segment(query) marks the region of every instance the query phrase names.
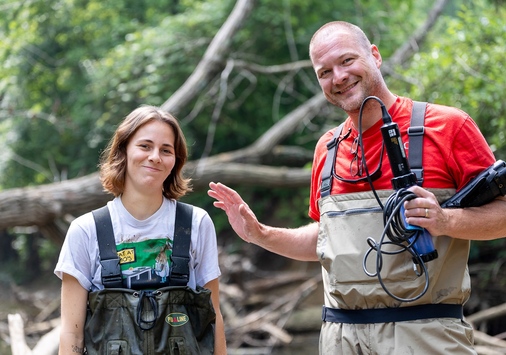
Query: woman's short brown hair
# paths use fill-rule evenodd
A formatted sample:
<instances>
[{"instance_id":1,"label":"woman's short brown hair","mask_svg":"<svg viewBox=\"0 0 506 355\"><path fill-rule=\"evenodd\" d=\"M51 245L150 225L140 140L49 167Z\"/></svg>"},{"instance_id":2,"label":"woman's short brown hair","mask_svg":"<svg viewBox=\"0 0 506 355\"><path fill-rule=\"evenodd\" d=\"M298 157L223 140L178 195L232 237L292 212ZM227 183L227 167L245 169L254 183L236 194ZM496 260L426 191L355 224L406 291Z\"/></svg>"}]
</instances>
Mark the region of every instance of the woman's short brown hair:
<instances>
[{"instance_id":1,"label":"woman's short brown hair","mask_svg":"<svg viewBox=\"0 0 506 355\"><path fill-rule=\"evenodd\" d=\"M173 128L175 139L174 144L176 159L174 167L171 173L166 179L163 184L163 195L168 198L179 199L191 190L190 179L183 176L182 169L188 158L188 151L184 135L176 118L166 112L155 106L143 105L130 113L117 128L106 149L102 152L100 160L100 179L105 191L111 193L116 197L122 194L124 191L127 162L126 149L130 139L140 127L149 122L155 120L165 123Z\"/></svg>"}]
</instances>

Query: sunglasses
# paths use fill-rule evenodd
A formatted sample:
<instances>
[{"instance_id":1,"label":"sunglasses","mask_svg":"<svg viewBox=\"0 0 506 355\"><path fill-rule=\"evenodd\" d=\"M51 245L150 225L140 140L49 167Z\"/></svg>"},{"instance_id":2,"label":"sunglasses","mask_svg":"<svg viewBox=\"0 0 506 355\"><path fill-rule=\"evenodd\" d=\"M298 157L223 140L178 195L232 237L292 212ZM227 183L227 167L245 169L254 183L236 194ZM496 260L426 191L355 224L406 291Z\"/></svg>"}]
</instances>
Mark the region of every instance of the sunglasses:
<instances>
[{"instance_id":1,"label":"sunglasses","mask_svg":"<svg viewBox=\"0 0 506 355\"><path fill-rule=\"evenodd\" d=\"M355 184L368 181L372 182L378 179L383 175L381 169L384 153L383 155L385 146L382 144L380 159L380 161L377 167L372 174L368 174L368 170L365 164L361 154L361 149L360 142L357 136L352 143L350 150L350 153L354 156L350 162L350 175L353 177L358 177L355 179L347 179L342 177L337 174L334 167L333 175L337 180L348 183ZM351 128L349 131L337 140L336 155L337 157L337 152L339 149L339 144L350 136L351 132ZM367 176L362 176L365 170Z\"/></svg>"}]
</instances>

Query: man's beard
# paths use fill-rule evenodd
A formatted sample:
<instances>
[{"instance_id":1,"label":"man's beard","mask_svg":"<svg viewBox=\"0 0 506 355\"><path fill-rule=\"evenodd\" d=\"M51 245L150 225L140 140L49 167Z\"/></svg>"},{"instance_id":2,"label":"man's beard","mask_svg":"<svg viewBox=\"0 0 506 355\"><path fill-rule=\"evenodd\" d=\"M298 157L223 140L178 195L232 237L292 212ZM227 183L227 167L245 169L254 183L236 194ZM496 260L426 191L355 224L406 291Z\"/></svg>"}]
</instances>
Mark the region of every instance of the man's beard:
<instances>
[{"instance_id":1,"label":"man's beard","mask_svg":"<svg viewBox=\"0 0 506 355\"><path fill-rule=\"evenodd\" d=\"M348 113L355 112L359 112L361 106L366 97L370 96L368 95L363 94L358 98L351 100L353 101L348 101L344 100L336 103L336 106Z\"/></svg>"},{"instance_id":2,"label":"man's beard","mask_svg":"<svg viewBox=\"0 0 506 355\"><path fill-rule=\"evenodd\" d=\"M362 81L363 87L365 88L358 97L351 100L332 100L331 103L336 106L348 113L358 113L363 102L366 98L373 95L378 92L377 88L381 87L381 81L378 77L373 77L367 82Z\"/></svg>"}]
</instances>

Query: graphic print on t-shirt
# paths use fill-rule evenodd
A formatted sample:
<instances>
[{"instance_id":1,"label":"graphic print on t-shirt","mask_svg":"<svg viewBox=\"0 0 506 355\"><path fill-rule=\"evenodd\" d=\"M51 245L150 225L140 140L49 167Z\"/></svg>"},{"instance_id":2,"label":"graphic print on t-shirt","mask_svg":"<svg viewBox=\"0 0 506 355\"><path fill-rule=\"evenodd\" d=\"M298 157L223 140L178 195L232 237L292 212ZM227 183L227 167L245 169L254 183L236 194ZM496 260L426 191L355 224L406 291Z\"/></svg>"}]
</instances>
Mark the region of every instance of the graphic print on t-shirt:
<instances>
[{"instance_id":1,"label":"graphic print on t-shirt","mask_svg":"<svg viewBox=\"0 0 506 355\"><path fill-rule=\"evenodd\" d=\"M124 287L134 289L153 289L168 286L168 277L170 273L170 259L172 252L172 245L173 241L168 238L162 238L158 239L149 239L132 242L123 242L117 245L117 250L120 261Z\"/></svg>"}]
</instances>

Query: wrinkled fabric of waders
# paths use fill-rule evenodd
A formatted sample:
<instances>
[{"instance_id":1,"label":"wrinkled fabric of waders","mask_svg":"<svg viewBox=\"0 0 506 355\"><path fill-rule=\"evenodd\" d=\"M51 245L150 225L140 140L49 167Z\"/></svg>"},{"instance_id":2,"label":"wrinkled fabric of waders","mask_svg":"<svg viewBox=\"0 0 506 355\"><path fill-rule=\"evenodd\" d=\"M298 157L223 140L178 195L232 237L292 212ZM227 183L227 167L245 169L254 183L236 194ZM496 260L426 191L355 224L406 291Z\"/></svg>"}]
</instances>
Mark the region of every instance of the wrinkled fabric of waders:
<instances>
[{"instance_id":1,"label":"wrinkled fabric of waders","mask_svg":"<svg viewBox=\"0 0 506 355\"><path fill-rule=\"evenodd\" d=\"M204 288L199 287L195 290L183 285L182 287L167 287L152 291L137 291L129 289L106 289L90 293L88 314L85 326L85 344L88 355L146 355L157 354L180 355L213 354L214 350L214 327L215 315L210 296L211 292Z\"/></svg>"},{"instance_id":2,"label":"wrinkled fabric of waders","mask_svg":"<svg viewBox=\"0 0 506 355\"><path fill-rule=\"evenodd\" d=\"M364 256L369 248L366 238L371 237L378 243L383 230L383 213L372 192L364 192L326 196L319 201L320 215L320 227L317 245L317 253L322 266L325 302L326 307L352 310L393 307L402 307L438 303L463 305L470 296L470 280L467 264L470 245L468 241L442 236L433 239L439 257L426 263L430 277L428 291L418 300L411 302L399 302L385 292L376 277L367 276L363 269ZM331 355L373 354L404 355L423 355L450 354L466 355L477 354L473 349L473 334L471 326L462 320L451 318L438 318L398 322L366 324L347 324L323 322L320 338L320 354ZM382 277L385 285L392 294L404 298L411 298L421 293L425 285L425 275L419 277L414 273L412 257L407 251L396 255L383 255ZM431 190L441 202L453 196L454 190ZM366 265L369 272L376 272L376 252L372 252L367 259ZM394 191L377 191L383 204ZM383 246L384 250L392 250L393 246Z\"/></svg>"}]
</instances>

